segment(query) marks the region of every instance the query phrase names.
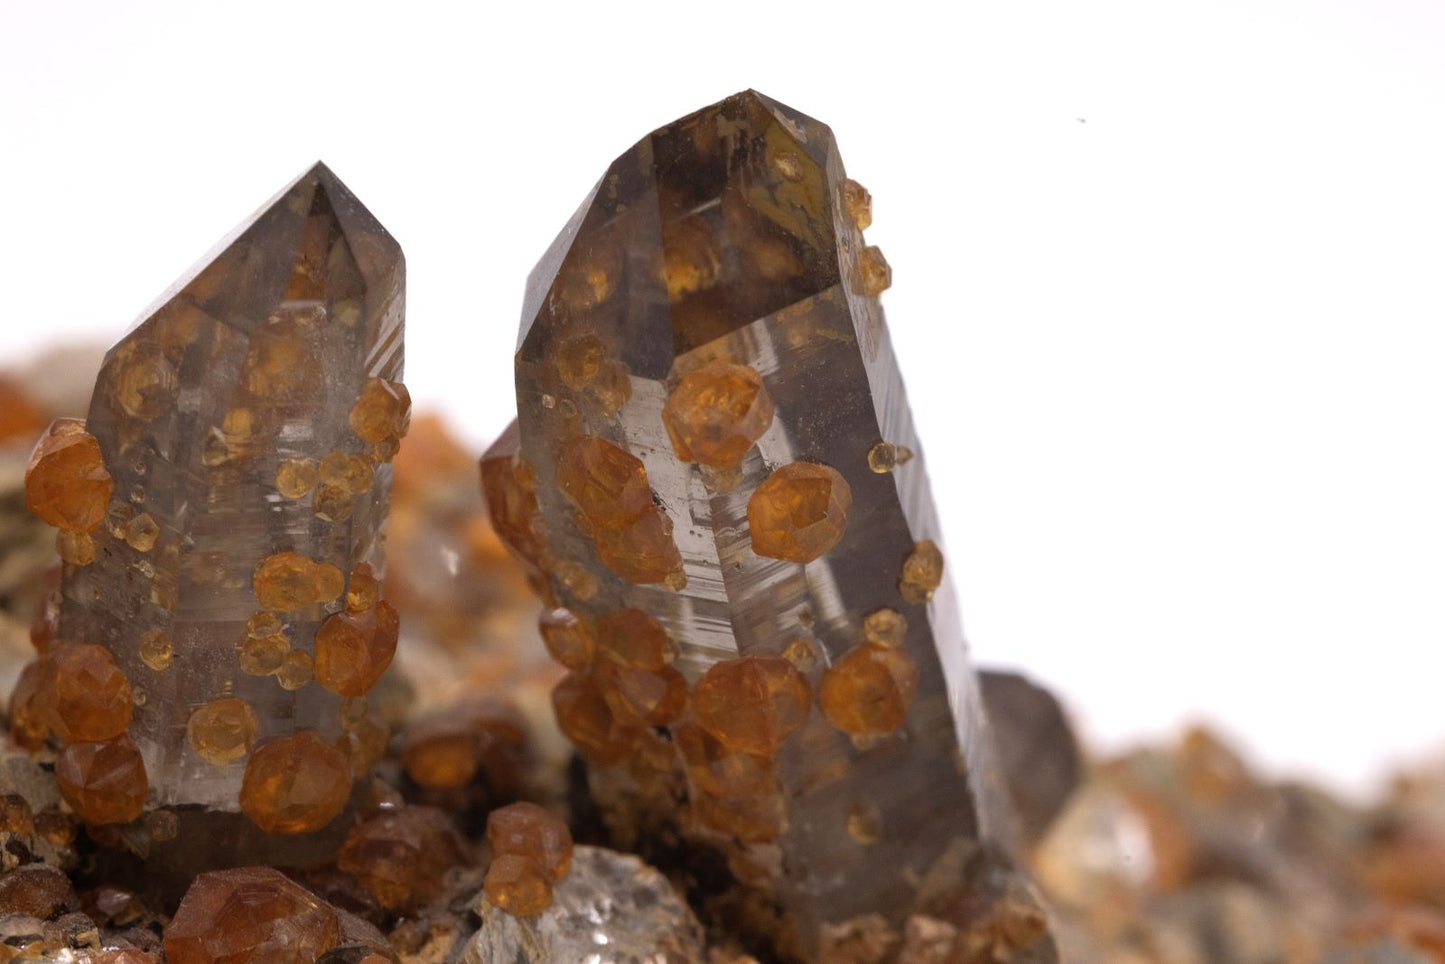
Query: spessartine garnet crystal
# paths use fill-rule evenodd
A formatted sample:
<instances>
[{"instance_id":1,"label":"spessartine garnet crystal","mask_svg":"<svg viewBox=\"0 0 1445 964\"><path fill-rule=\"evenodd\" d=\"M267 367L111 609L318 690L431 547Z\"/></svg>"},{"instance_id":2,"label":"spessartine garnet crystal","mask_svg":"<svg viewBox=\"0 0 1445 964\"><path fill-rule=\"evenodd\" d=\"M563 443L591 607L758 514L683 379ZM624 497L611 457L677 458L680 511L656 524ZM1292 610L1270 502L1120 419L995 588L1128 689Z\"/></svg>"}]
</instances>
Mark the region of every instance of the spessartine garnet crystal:
<instances>
[{"instance_id":1,"label":"spessartine garnet crystal","mask_svg":"<svg viewBox=\"0 0 1445 964\"><path fill-rule=\"evenodd\" d=\"M498 530L528 567L547 607L540 626L550 651L569 671L553 696L559 725L589 762L590 787L614 836L649 852L649 840L683 839L693 856L711 849L735 878L727 893L699 894L709 911L785 960L833 960L853 934L895 941L911 914L969 922L1030 890L1014 869L984 714L949 591L928 479L878 296L892 279L886 260L861 237L872 216L868 193L846 177L828 127L750 91L657 130L615 161L535 269L529 281L515 363L519 419L482 459L483 485ZM1037 927L1010 949L1010 961L1053 961L1053 943Z\"/></svg>"},{"instance_id":2,"label":"spessartine garnet crystal","mask_svg":"<svg viewBox=\"0 0 1445 964\"><path fill-rule=\"evenodd\" d=\"M329 170L319 163L287 187L172 288L106 356L85 422L58 421L35 448L25 484L33 512L57 528L64 561L56 645L43 652L21 715L31 744L48 731L67 744L57 768L70 806L92 824L130 821L147 808L179 806L244 813L263 831L280 834L314 831L337 816L351 792L348 728L371 721L363 701L391 660L398 638L397 612L378 594L393 457L409 422L409 397L403 384L404 264L398 244Z\"/></svg>"}]
</instances>

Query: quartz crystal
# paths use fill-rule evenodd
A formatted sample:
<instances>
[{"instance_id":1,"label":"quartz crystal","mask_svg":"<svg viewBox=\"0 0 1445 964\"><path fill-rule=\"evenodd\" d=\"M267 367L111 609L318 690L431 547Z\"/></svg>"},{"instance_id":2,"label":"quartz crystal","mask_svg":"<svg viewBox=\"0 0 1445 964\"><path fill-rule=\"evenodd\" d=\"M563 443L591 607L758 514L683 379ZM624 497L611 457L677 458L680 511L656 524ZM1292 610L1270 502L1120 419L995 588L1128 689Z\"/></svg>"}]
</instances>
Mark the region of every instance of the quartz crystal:
<instances>
[{"instance_id":1,"label":"quartz crystal","mask_svg":"<svg viewBox=\"0 0 1445 964\"><path fill-rule=\"evenodd\" d=\"M409 399L401 382L405 271L399 246L326 166L318 164L285 189L176 284L105 357L85 423L59 422L38 446L26 484L31 508L71 537L63 576L58 638L73 641L46 654L35 711L55 734L72 744L62 785L74 807L98 806L107 819L132 819L135 806L198 805L221 811L243 810L267 830L283 833L317 829L337 814L350 793L351 767L338 746L348 746L343 700L363 697L389 664L397 639L397 613L376 595L394 452L409 418Z\"/></svg>"},{"instance_id":2,"label":"quartz crystal","mask_svg":"<svg viewBox=\"0 0 1445 964\"><path fill-rule=\"evenodd\" d=\"M909 914L975 919L1014 890L1009 827L978 692L948 587L929 482L878 296L892 280L886 259L861 237L873 214L868 193L847 178L827 126L749 91L656 130L613 163L530 277L515 360L519 420L482 459L484 488L500 534L529 565L549 609L541 627L549 649L570 672L553 695L560 726L591 764L591 787L615 836L644 847L668 823L695 849L720 853L735 882L712 910L785 960L817 960L831 935L881 927L897 939ZM1009 960L1052 961L1051 941L1039 931ZM677 673L688 698L672 706L668 673Z\"/></svg>"},{"instance_id":3,"label":"quartz crystal","mask_svg":"<svg viewBox=\"0 0 1445 964\"><path fill-rule=\"evenodd\" d=\"M612 964L703 964L703 929L663 875L634 856L590 846L576 847L570 872L555 888L555 902L537 914L521 918L498 907L487 897L479 902L480 929L465 950L464 964L553 964L594 961Z\"/></svg>"}]
</instances>

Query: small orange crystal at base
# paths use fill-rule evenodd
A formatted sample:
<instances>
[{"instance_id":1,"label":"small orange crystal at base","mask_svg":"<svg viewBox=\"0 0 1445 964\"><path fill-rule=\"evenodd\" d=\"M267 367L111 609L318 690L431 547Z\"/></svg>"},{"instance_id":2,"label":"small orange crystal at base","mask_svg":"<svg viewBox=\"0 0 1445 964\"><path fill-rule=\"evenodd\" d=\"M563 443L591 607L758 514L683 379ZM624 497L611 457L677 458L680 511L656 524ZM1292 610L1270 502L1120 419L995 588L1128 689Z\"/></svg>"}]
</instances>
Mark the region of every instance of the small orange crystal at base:
<instances>
[{"instance_id":1,"label":"small orange crystal at base","mask_svg":"<svg viewBox=\"0 0 1445 964\"><path fill-rule=\"evenodd\" d=\"M533 861L552 882L560 880L567 872L573 853L573 840L566 823L547 809L531 802L518 802L493 810L487 820L487 839L495 855L517 855Z\"/></svg>"},{"instance_id":2,"label":"small orange crystal at base","mask_svg":"<svg viewBox=\"0 0 1445 964\"><path fill-rule=\"evenodd\" d=\"M139 817L143 811L148 785L145 768L139 751L127 736L122 736L107 742L80 742L67 745L56 761L55 772L61 795L73 811L88 823L99 825L126 823Z\"/></svg>"},{"instance_id":3,"label":"small orange crystal at base","mask_svg":"<svg viewBox=\"0 0 1445 964\"><path fill-rule=\"evenodd\" d=\"M304 729L293 734L269 741L254 751L246 766L239 797L241 811L265 832L283 834L306 833L321 829L340 813L349 798L352 784L349 762L340 750L324 742L314 730Z\"/></svg>"},{"instance_id":4,"label":"small orange crystal at base","mask_svg":"<svg viewBox=\"0 0 1445 964\"><path fill-rule=\"evenodd\" d=\"M544 871L532 860L526 857L512 854L505 854L495 858L489 867L483 885L484 894L491 904L516 917L535 917L548 909L553 903L552 887Z\"/></svg>"}]
</instances>

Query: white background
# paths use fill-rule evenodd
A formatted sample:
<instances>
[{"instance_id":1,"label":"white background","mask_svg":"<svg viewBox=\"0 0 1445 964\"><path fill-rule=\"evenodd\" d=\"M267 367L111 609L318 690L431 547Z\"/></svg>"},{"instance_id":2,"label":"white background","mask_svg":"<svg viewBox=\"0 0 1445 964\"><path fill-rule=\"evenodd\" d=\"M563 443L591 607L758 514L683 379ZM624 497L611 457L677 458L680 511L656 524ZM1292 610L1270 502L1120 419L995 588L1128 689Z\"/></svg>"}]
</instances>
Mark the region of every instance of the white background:
<instances>
[{"instance_id":1,"label":"white background","mask_svg":"<svg viewBox=\"0 0 1445 964\"><path fill-rule=\"evenodd\" d=\"M749 85L832 124L850 172L875 194L875 242L896 270L886 304L931 463L970 634L981 662L1020 666L1064 692L1098 746L1169 735L1185 719L1214 720L1264 765L1362 790L1397 762L1445 746L1445 453L1445 5L1436 0L964 3L932 6L701 2L542 9L526 4L0 2L0 367L67 336L114 341L150 300L237 221L315 159L324 157L400 240L409 255L408 385L423 405L445 407L478 447L509 418L512 350L525 273L612 158L652 128Z\"/></svg>"}]
</instances>

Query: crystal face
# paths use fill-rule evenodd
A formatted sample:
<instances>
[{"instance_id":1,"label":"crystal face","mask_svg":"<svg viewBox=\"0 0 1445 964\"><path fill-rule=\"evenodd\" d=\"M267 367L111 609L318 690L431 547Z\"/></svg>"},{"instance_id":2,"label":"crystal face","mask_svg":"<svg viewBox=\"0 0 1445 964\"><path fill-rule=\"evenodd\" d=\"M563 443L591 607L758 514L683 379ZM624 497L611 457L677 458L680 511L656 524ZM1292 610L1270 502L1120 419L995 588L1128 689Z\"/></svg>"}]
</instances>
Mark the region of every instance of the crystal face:
<instances>
[{"instance_id":1,"label":"crystal face","mask_svg":"<svg viewBox=\"0 0 1445 964\"><path fill-rule=\"evenodd\" d=\"M92 668L86 698L94 705L127 681L137 696L127 732L144 761L151 807L190 804L235 812L250 762L265 752L267 772L249 774L249 808L279 833L311 828L335 815L351 786L346 763L291 774L344 739L343 698L363 695L390 661L397 616L374 592L382 563L379 538L387 514L393 454L408 422L409 398L401 383L405 264L396 242L331 172L319 163L280 193L170 290L105 357L82 435L66 434L49 444L41 469L84 461L75 483L48 481L40 500L64 524L84 528L96 516L95 495L112 500L90 533L97 550L89 564L65 566L58 636L107 649L122 678L101 688ZM279 760L287 740L305 732L307 755ZM85 461L91 436L105 472ZM91 708L84 719L98 726L99 710Z\"/></svg>"},{"instance_id":2,"label":"crystal face","mask_svg":"<svg viewBox=\"0 0 1445 964\"><path fill-rule=\"evenodd\" d=\"M981 702L943 573L944 559L925 466L877 295L892 281L887 262L860 235L872 217L869 194L846 177L828 127L748 91L659 129L615 161L530 277L515 362L519 420L483 459L484 484L503 538L549 577L539 587L554 613L544 624L551 650L571 671L553 694L560 727L590 762L593 787L613 828L659 820L653 801L675 799L668 782L684 774L686 807L663 812L694 845L722 849L741 886L755 888L778 918L742 922L788 958L814 959L829 930L876 912L897 928L909 913L947 914L969 901L994 901L1011 875ZM668 719L670 743L624 705L607 641L609 624L633 612L662 628L689 691L686 712ZM611 373L608 393L595 388L602 372Z\"/></svg>"}]
</instances>

